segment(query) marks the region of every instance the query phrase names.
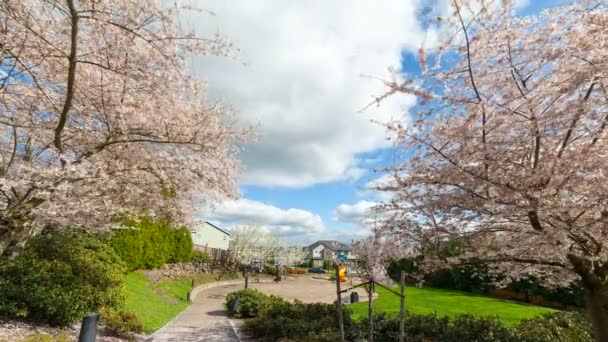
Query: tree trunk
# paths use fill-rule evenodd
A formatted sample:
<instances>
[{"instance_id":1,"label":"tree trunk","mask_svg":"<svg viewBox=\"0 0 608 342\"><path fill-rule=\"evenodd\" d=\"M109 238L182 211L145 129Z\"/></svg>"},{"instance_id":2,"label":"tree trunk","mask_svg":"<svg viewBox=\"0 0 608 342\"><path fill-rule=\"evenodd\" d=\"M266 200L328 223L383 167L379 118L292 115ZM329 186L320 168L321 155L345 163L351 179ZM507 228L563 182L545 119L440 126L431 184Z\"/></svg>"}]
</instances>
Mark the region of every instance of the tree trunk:
<instances>
[{"instance_id":1,"label":"tree trunk","mask_svg":"<svg viewBox=\"0 0 608 342\"><path fill-rule=\"evenodd\" d=\"M18 219L16 220L9 220L3 219L0 225L0 256L6 256L11 257L18 254L23 248L29 239L33 234L33 225L29 222L24 222Z\"/></svg>"},{"instance_id":2,"label":"tree trunk","mask_svg":"<svg viewBox=\"0 0 608 342\"><path fill-rule=\"evenodd\" d=\"M604 286L604 287L592 289L593 288L585 288L585 293L586 307L593 326L595 341L600 342L608 342L608 287Z\"/></svg>"}]
</instances>

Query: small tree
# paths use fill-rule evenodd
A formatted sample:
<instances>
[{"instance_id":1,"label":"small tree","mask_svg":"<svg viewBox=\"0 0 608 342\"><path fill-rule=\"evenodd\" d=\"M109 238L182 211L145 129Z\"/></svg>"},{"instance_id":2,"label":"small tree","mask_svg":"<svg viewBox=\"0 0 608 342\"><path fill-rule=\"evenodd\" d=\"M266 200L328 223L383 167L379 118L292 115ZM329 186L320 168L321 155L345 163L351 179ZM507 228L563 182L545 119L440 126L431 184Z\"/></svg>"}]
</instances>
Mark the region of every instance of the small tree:
<instances>
[{"instance_id":1,"label":"small tree","mask_svg":"<svg viewBox=\"0 0 608 342\"><path fill-rule=\"evenodd\" d=\"M608 249L606 245L608 230L608 148L606 135L608 131L608 42L606 38L607 6L603 1L583 1L570 6L554 8L536 17L516 17L509 1L493 5L462 0L452 1L449 16L439 18L440 32L446 33L437 48L420 52L421 75L404 75L404 79L387 82L389 94L400 93L414 94L420 101L411 120L390 123L388 127L395 133L397 149L405 150L408 158L389 169L394 175L394 179L378 188L391 193L393 199L379 207L391 211L382 228L388 234L397 232L418 243L430 255L424 259L428 267L438 266L442 263L464 264L480 259L514 279L530 273L554 285L566 285L576 278L581 280L586 292L587 306L598 341L608 341ZM447 239L463 241L463 253L449 258L431 257Z\"/></svg>"}]
</instances>

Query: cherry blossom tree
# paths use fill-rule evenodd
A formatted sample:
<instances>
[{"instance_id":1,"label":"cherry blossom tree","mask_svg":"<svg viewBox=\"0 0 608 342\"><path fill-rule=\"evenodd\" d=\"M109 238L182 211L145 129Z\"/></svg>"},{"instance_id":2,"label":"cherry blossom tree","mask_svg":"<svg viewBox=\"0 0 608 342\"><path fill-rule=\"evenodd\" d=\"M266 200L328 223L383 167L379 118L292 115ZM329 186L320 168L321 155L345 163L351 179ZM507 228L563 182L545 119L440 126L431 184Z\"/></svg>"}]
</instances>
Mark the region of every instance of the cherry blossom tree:
<instances>
[{"instance_id":1,"label":"cherry blossom tree","mask_svg":"<svg viewBox=\"0 0 608 342\"><path fill-rule=\"evenodd\" d=\"M246 224L235 226L231 231L232 235L229 248L230 252L230 259L235 265L246 264L250 264L253 260L266 261L270 259L274 259L285 246L285 243L277 236L267 231L260 224Z\"/></svg>"},{"instance_id":2,"label":"cherry blossom tree","mask_svg":"<svg viewBox=\"0 0 608 342\"><path fill-rule=\"evenodd\" d=\"M450 13L438 19L435 27L442 37L436 47L420 50L419 59L421 74L402 75L386 82L389 92L377 100L396 94L413 94L420 100L411 117L389 123L388 128L394 133L396 150L402 161L386 170L394 174L393 180L379 187L393 197L378 208L392 212L381 227L388 233L399 232L429 253L434 251L448 239L462 241L463 253L456 257L440 260L427 256L427 267L437 262L467 263L479 260L490 263L494 269L514 278L530 275L542 276L548 284L561 285L579 278L585 290L587 305L598 341L608 341L608 177L608 152L607 136L608 114L608 6L603 1L586 1L563 7L552 8L537 16L527 17L516 16L510 2L474 1L459 0L451 2Z\"/></svg>"},{"instance_id":3,"label":"cherry blossom tree","mask_svg":"<svg viewBox=\"0 0 608 342\"><path fill-rule=\"evenodd\" d=\"M229 52L231 46L218 37L200 38L189 32L180 32L176 16L182 9L153 0L4 0L0 5L0 256L10 247L22 246L33 233L46 228L84 227L90 229L102 229L118 215L146 210L150 214L167 216L178 221L188 218L193 193L211 201L218 195L235 196L235 144L245 133L235 125L231 109L221 102L206 100L206 84L188 75L183 60L188 56L199 54L223 55Z\"/></svg>"}]
</instances>

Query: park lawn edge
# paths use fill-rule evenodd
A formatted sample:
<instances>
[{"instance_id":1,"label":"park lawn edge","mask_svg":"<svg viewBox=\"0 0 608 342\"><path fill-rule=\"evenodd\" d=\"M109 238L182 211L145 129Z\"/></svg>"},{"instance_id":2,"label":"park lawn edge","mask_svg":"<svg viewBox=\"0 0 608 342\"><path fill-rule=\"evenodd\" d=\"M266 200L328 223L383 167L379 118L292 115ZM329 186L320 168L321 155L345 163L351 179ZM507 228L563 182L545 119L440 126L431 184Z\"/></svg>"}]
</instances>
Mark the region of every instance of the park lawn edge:
<instances>
[{"instance_id":1,"label":"park lawn edge","mask_svg":"<svg viewBox=\"0 0 608 342\"><path fill-rule=\"evenodd\" d=\"M465 292L424 287L420 288L407 286L405 292L406 311L413 314L435 314L439 316L454 317L461 314L469 314L479 317L496 317L507 326L514 326L526 319L531 319L546 313L556 312L557 310L525 303L504 300ZM373 301L373 312L399 313L400 298L381 287L375 287L379 297ZM347 305L353 312L353 318L358 319L366 317L368 312L367 301Z\"/></svg>"},{"instance_id":2,"label":"park lawn edge","mask_svg":"<svg viewBox=\"0 0 608 342\"><path fill-rule=\"evenodd\" d=\"M195 278L196 286L217 281L215 274L201 274L194 277L166 280L154 284L143 272L134 271L126 274L124 280L126 296L125 304L120 308L122 310L134 312L139 318L142 323L144 333L150 334L161 328L190 306L191 303L187 300L187 294L192 290L192 279Z\"/></svg>"}]
</instances>

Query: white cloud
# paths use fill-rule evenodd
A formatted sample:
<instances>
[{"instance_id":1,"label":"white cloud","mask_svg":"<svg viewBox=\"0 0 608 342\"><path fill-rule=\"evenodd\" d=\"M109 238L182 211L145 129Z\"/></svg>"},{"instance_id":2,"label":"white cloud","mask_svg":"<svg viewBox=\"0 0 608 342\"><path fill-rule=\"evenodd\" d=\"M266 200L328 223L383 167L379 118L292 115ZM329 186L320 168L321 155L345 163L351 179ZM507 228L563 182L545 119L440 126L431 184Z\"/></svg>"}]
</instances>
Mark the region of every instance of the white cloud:
<instances>
[{"instance_id":1,"label":"white cloud","mask_svg":"<svg viewBox=\"0 0 608 342\"><path fill-rule=\"evenodd\" d=\"M308 241L314 236L321 236L327 231L324 223L320 216L305 210L293 208L284 209L261 202L248 199L223 201L218 207L203 209L198 216L203 219L227 226L239 224L259 224L269 231L286 238L291 239L296 239L302 241Z\"/></svg>"},{"instance_id":2,"label":"white cloud","mask_svg":"<svg viewBox=\"0 0 608 342\"><path fill-rule=\"evenodd\" d=\"M376 2L363 0L351 1L245 1L194 1L197 6L213 12L214 16L202 14L190 17L183 17L180 24L185 28L192 27L205 34L218 32L232 41L241 50L235 59L208 57L195 58L191 62L193 69L208 81L211 93L222 96L241 111L242 121L257 126L260 139L249 145L242 154L245 169L242 183L266 186L301 187L339 180L351 180L359 178L364 172L355 155L387 146L385 130L379 125L370 124L370 120L386 121L400 117L415 103L412 96L392 96L378 108L373 107L362 113L357 112L372 100L371 96L383 94L385 90L383 83L362 76L388 77L387 67L392 66L398 70L402 51L416 51L425 36L417 22L418 1L399 0Z\"/></svg>"},{"instance_id":3,"label":"white cloud","mask_svg":"<svg viewBox=\"0 0 608 342\"><path fill-rule=\"evenodd\" d=\"M378 203L375 202L363 200L353 204L339 204L334 211L334 220L344 222L356 223L360 223L363 219L369 217L371 213L371 209Z\"/></svg>"}]
</instances>

